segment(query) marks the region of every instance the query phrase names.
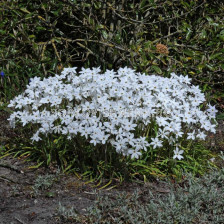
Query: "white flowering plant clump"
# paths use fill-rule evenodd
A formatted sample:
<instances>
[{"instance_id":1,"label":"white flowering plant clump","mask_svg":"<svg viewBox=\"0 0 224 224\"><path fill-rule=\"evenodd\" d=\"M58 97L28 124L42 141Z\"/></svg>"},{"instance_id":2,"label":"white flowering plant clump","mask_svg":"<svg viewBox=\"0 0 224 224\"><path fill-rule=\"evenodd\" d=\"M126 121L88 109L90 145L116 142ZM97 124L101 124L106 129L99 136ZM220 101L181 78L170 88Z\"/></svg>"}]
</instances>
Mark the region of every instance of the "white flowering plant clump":
<instances>
[{"instance_id":1,"label":"white flowering plant clump","mask_svg":"<svg viewBox=\"0 0 224 224\"><path fill-rule=\"evenodd\" d=\"M160 148L170 146L164 150L173 150L173 159L183 159L183 146L181 145L183 138L188 140L205 139L207 131L215 132L215 116L217 111L214 106L205 104L205 97L198 87L191 84L191 79L186 76L178 75L171 73L171 78L166 78L154 75L147 75L136 72L128 67L121 68L116 72L112 70L107 70L103 74L99 68L87 69L82 68L79 74L75 68L65 68L60 75L42 79L38 77L32 78L25 92L11 100L9 106L15 109L9 119L11 126L15 127L15 124L18 120L24 126L30 123L38 127L31 141L39 141L45 136L52 133L64 135L69 139L75 138L81 135L91 144L95 146L99 144L108 144L117 150L115 152L138 159L141 156L143 151L152 150L156 150Z\"/></svg>"}]
</instances>

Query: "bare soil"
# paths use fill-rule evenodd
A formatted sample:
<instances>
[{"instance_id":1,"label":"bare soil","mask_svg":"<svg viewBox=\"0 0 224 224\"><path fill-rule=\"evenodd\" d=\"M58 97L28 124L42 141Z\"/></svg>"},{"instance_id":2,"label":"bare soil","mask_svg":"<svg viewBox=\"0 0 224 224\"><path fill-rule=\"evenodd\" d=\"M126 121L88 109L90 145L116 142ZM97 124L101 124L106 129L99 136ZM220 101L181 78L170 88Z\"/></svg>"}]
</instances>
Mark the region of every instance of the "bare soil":
<instances>
[{"instance_id":1,"label":"bare soil","mask_svg":"<svg viewBox=\"0 0 224 224\"><path fill-rule=\"evenodd\" d=\"M16 169L0 167L0 223L3 224L13 223L15 224L20 223L50 224L61 223L60 218L57 213L59 202L64 206L68 208L73 206L77 213L82 214L84 213L86 208L92 204L95 199L95 190L93 193L93 188L81 181L73 175L58 175L53 171L48 170L41 168L37 170L29 169L28 167L34 164L29 164L17 159L8 158L3 160L5 164L7 164ZM56 177L52 185L46 189L39 189L37 195L35 192L35 181L39 175L43 176L48 174Z\"/></svg>"},{"instance_id":2,"label":"bare soil","mask_svg":"<svg viewBox=\"0 0 224 224\"><path fill-rule=\"evenodd\" d=\"M0 224L46 224L75 223L72 221L62 219L58 211L59 203L68 209L73 207L75 212L84 217L89 206L93 205L98 195L105 196L115 199L117 194L123 191L127 193L132 194L137 188L143 196L150 189L155 192L168 194L169 188L163 182L154 182L143 185L132 183L125 183L110 190L107 189L116 184L114 182L104 189L99 190L100 187L105 185L108 181L106 180L96 187L93 183L87 183L74 175L58 174L56 169L52 168L48 168L30 169L29 167L34 165L34 163L28 163L18 159L8 157L1 160L0 167ZM53 184L49 187L45 189L39 189L37 194L35 190L35 182L39 176L45 176L50 174L53 178Z\"/></svg>"}]
</instances>

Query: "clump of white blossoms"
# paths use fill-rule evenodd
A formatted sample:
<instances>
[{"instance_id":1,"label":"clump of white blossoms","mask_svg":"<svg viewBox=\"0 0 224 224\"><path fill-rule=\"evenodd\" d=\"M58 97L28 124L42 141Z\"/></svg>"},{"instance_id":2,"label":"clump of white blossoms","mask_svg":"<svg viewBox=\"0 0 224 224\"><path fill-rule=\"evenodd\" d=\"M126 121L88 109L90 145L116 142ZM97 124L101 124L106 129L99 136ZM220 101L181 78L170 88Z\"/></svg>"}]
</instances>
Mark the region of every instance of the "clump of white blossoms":
<instances>
[{"instance_id":1,"label":"clump of white blossoms","mask_svg":"<svg viewBox=\"0 0 224 224\"><path fill-rule=\"evenodd\" d=\"M77 137L77 135L85 136L86 140L94 145L101 144L109 144L116 149L117 152L125 155L129 155L133 158L139 158L144 150L162 148L167 142L174 151L174 158L182 159L179 149L181 138L192 140L198 139L205 139L207 131L215 132L215 126L214 122L215 118L216 110L214 106L203 104L203 111L200 106L205 102L205 97L198 87L191 84L188 76L178 76L172 72L170 79L153 75L148 75L137 73L131 69L126 67L120 69L116 72L112 70L108 70L102 74L99 68L87 69L82 69L78 74L75 68L67 68L62 71L61 75L55 75L55 77L49 77L42 80L38 77L32 78L25 92L11 100L9 107L13 107L15 111L9 118L10 123L14 128L16 121L22 122L23 126L29 123L33 123L39 127L31 140L38 141L50 133L55 133L65 135L70 139ZM149 134L149 130L154 130L153 135Z\"/></svg>"}]
</instances>

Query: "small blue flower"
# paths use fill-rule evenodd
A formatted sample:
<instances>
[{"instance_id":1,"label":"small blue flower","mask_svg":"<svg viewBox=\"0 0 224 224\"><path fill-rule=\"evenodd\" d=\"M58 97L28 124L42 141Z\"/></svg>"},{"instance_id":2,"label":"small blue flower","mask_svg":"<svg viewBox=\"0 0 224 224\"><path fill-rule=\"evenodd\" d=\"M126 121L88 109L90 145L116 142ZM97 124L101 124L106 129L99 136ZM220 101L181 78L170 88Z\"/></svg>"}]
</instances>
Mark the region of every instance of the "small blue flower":
<instances>
[{"instance_id":1,"label":"small blue flower","mask_svg":"<svg viewBox=\"0 0 224 224\"><path fill-rule=\"evenodd\" d=\"M2 70L0 73L1 78L2 77L6 76L5 75L5 74Z\"/></svg>"}]
</instances>

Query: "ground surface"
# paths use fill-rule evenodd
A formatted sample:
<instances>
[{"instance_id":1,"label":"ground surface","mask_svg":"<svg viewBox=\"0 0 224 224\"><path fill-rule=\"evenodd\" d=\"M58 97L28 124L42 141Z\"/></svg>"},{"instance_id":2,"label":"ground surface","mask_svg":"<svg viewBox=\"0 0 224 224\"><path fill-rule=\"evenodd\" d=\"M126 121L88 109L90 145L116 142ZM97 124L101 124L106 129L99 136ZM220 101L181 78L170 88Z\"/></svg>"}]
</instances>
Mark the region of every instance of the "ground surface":
<instances>
[{"instance_id":1,"label":"ground surface","mask_svg":"<svg viewBox=\"0 0 224 224\"><path fill-rule=\"evenodd\" d=\"M86 209L94 203L98 194L108 196L114 199L118 192L125 191L130 193L139 188L142 193L149 188L155 192L164 193L168 193L170 188L162 183L150 183L147 185L127 184L127 183L110 190L104 189L99 191L100 185L95 188L93 183L87 183L74 175L59 174L55 168L48 169L42 168L36 169L32 169L29 167L36 164L24 162L24 160L9 156L0 159L0 224L50 224L65 223L58 212L59 204L67 208L75 207L74 209L78 214L85 215ZM1 113L0 120L0 147L16 136L16 132L11 130L6 119L7 117L7 113ZM217 130L217 134L209 136L209 144L212 149L217 150L223 150L224 140L223 132L224 128L224 122L220 121ZM68 219L66 223L75 223L69 220ZM49 179L46 181L46 176ZM114 183L108 186L111 187Z\"/></svg>"},{"instance_id":2,"label":"ground surface","mask_svg":"<svg viewBox=\"0 0 224 224\"><path fill-rule=\"evenodd\" d=\"M73 207L78 214L85 215L86 209L93 204L99 194L114 199L118 193L124 191L130 193L134 192L138 188L143 194L149 189L155 192L168 194L169 188L163 183L158 183L156 182L142 185L131 183L126 183L111 190L107 190L111 185L107 189L99 190L100 186L94 187L94 183L87 183L83 180L78 179L75 175L58 174L56 169L47 169L43 168L35 169L30 169L29 167L35 164L25 162L21 160L10 157L1 160L0 175L0 224L15 224L19 223L28 224L50 224L65 223L58 212L59 204L69 209L69 208ZM46 186L43 179L50 176L50 180L47 182L51 182L49 187ZM43 178L37 185L37 181L39 177ZM9 167L1 167L5 165ZM66 223L70 223L68 220Z\"/></svg>"},{"instance_id":3,"label":"ground surface","mask_svg":"<svg viewBox=\"0 0 224 224\"><path fill-rule=\"evenodd\" d=\"M31 165L17 159L9 158L3 160L5 164L10 164L11 168L0 167L0 224L19 223L51 224L60 223L60 217L58 217L57 210L59 206L59 202L64 206L69 208L73 206L78 213L84 213L86 208L92 204L95 198L95 194L92 188L74 176L58 175L53 171L51 173L48 169L48 175L51 175L53 183L49 187L42 185L43 188L34 187L39 176L45 177L47 173L46 169L31 170L27 167ZM16 169L12 170L12 165Z\"/></svg>"}]
</instances>

